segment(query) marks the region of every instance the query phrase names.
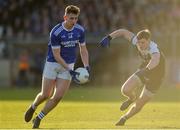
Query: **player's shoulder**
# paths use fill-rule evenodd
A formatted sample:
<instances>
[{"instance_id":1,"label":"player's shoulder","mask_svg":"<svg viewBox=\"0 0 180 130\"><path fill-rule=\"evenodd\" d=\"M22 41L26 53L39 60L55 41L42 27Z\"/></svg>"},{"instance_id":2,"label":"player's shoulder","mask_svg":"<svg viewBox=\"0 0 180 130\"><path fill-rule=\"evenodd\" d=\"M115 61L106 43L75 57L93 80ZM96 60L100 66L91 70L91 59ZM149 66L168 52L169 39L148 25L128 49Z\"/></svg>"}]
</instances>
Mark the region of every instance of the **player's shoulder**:
<instances>
[{"instance_id":1,"label":"player's shoulder","mask_svg":"<svg viewBox=\"0 0 180 130\"><path fill-rule=\"evenodd\" d=\"M74 27L75 28L83 32L85 31L84 27L81 25L77 23L76 23Z\"/></svg>"},{"instance_id":2,"label":"player's shoulder","mask_svg":"<svg viewBox=\"0 0 180 130\"><path fill-rule=\"evenodd\" d=\"M157 44L158 43L153 42L155 41L150 41L150 51L155 52L160 52L159 48Z\"/></svg>"},{"instance_id":3,"label":"player's shoulder","mask_svg":"<svg viewBox=\"0 0 180 130\"><path fill-rule=\"evenodd\" d=\"M155 48L159 47L158 46L157 43L153 42L155 41L150 41L150 47Z\"/></svg>"},{"instance_id":4,"label":"player's shoulder","mask_svg":"<svg viewBox=\"0 0 180 130\"><path fill-rule=\"evenodd\" d=\"M50 33L51 36L52 34L56 36L58 36L63 30L63 28L62 23L58 23L60 24L55 25L52 29Z\"/></svg>"},{"instance_id":5,"label":"player's shoulder","mask_svg":"<svg viewBox=\"0 0 180 130\"><path fill-rule=\"evenodd\" d=\"M133 45L136 45L137 43L137 36L136 35L132 35L131 40L130 40Z\"/></svg>"}]
</instances>

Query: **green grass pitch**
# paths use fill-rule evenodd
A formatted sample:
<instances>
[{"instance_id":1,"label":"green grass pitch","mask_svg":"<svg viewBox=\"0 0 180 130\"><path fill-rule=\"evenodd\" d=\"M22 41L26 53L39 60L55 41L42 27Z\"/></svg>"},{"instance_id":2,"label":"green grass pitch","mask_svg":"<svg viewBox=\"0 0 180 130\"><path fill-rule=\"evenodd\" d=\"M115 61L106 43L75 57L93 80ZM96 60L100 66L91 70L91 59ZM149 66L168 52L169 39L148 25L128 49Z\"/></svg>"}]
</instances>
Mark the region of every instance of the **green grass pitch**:
<instances>
[{"instance_id":1,"label":"green grass pitch","mask_svg":"<svg viewBox=\"0 0 180 130\"><path fill-rule=\"evenodd\" d=\"M50 113L45 117L41 123L40 128L49 129L136 129L173 129L180 128L180 89L174 88L162 88L150 103L145 106L141 112L132 118L127 121L125 126L120 126L118 127L114 125L119 118L124 112L120 112L119 108L120 104L124 99L120 93L120 88L116 87L105 87L107 88L99 87L76 87L71 89L70 89L60 104ZM33 123L26 123L24 120L24 113L36 95L40 91L37 89L0 89L0 129L31 129ZM43 104L38 107L37 112L41 111Z\"/></svg>"}]
</instances>

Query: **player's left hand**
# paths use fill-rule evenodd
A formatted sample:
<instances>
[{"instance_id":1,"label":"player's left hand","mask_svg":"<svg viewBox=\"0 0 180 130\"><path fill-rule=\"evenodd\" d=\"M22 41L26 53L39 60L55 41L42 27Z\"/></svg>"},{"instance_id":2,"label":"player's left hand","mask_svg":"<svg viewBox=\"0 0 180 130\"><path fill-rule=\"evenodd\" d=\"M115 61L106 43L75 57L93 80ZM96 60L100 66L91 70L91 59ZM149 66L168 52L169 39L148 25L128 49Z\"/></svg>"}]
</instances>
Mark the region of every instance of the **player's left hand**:
<instances>
[{"instance_id":1,"label":"player's left hand","mask_svg":"<svg viewBox=\"0 0 180 130\"><path fill-rule=\"evenodd\" d=\"M77 75L78 77L79 73L74 71L75 70L69 70L69 72L71 76L73 81L79 84L80 82L76 77Z\"/></svg>"},{"instance_id":2,"label":"player's left hand","mask_svg":"<svg viewBox=\"0 0 180 130\"><path fill-rule=\"evenodd\" d=\"M91 67L87 66L85 67L89 74L88 82L89 80L90 82L90 68Z\"/></svg>"},{"instance_id":3,"label":"player's left hand","mask_svg":"<svg viewBox=\"0 0 180 130\"><path fill-rule=\"evenodd\" d=\"M109 47L110 45L110 40L113 38L109 35L108 35L104 37L100 42L101 47Z\"/></svg>"},{"instance_id":4,"label":"player's left hand","mask_svg":"<svg viewBox=\"0 0 180 130\"><path fill-rule=\"evenodd\" d=\"M148 79L149 75L148 77L150 70L147 68L142 68L142 70L141 68L139 72L138 72L141 77L143 77L144 82L147 82L145 83L149 82L149 77Z\"/></svg>"},{"instance_id":5,"label":"player's left hand","mask_svg":"<svg viewBox=\"0 0 180 130\"><path fill-rule=\"evenodd\" d=\"M90 74L90 68L91 67L87 66L85 67L89 74Z\"/></svg>"}]
</instances>

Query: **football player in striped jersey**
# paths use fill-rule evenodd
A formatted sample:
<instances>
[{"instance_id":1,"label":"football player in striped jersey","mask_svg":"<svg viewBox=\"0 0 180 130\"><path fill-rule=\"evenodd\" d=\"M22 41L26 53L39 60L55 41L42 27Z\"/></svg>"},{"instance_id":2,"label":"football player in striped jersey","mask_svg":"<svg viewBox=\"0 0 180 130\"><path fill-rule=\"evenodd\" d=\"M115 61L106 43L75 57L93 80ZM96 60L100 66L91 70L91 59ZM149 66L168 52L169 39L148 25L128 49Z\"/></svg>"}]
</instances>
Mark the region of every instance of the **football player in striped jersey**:
<instances>
[{"instance_id":1,"label":"football player in striped jersey","mask_svg":"<svg viewBox=\"0 0 180 130\"><path fill-rule=\"evenodd\" d=\"M110 43L111 40L116 38L119 37L123 37L133 44L142 59L142 63L136 72L130 76L127 80L122 86L121 91L123 95L127 97L127 100L123 102L120 108L121 112L127 109L131 104L133 104L127 112L120 119L116 124L117 126L120 125L124 125L126 121L127 120L139 112L147 102L149 102L151 98L152 98L159 88L160 86L165 73L165 59L163 53L155 42L151 40L151 34L149 30L148 29L142 30L135 34L125 29L119 29L106 36L101 40L100 45L103 47L109 47ZM134 91L138 86L142 86L142 85L144 86L141 93L139 97L138 98Z\"/></svg>"}]
</instances>

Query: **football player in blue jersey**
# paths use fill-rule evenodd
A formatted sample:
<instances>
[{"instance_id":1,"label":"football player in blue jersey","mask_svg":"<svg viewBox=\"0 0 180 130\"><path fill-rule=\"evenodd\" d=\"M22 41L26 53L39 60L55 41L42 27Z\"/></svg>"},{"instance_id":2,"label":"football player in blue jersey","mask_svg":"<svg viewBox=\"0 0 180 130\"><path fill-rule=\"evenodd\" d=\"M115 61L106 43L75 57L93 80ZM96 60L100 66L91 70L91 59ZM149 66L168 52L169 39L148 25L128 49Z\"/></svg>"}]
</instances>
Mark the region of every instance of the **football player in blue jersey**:
<instances>
[{"instance_id":1,"label":"football player in blue jersey","mask_svg":"<svg viewBox=\"0 0 180 130\"><path fill-rule=\"evenodd\" d=\"M71 81L71 79L75 81L76 82L80 82L75 77L79 74L73 70L76 59L76 52L78 47L80 48L80 52L81 58L85 68L89 71L90 71L89 64L89 59L88 52L86 47L85 38L85 34L84 29L81 25L77 24L78 17L80 13L80 9L76 6L72 5L70 5L66 7L64 17L64 22L61 23L57 25L51 30L50 35L48 46L48 51L45 65L42 80L42 88L41 92L37 95L34 101L30 106L26 112L25 115L25 121L28 122L31 120L36 109L39 105L47 99L47 101L39 114L34 118L33 123L33 128L39 128L40 123L43 118L53 109L54 109L63 97L65 93L68 89L70 85Z\"/></svg>"},{"instance_id":2,"label":"football player in blue jersey","mask_svg":"<svg viewBox=\"0 0 180 130\"><path fill-rule=\"evenodd\" d=\"M119 37L123 37L133 44L143 61L138 70L128 78L128 79L123 85L121 89L122 94L127 97L127 100L123 102L120 108L121 112L127 109L131 104L133 104L130 108L120 119L116 124L117 126L120 125L124 125L126 121L140 111L146 103L150 101L151 97L152 98L159 88L165 73L165 60L163 54L160 50L158 46L155 42L151 41L151 35L150 31L146 29L146 30L139 31L136 35L133 33L125 29L119 29L104 37L100 43L101 47L108 47L110 44L110 40ZM144 86L141 93L139 97L138 98L134 90L139 86L143 86L142 85Z\"/></svg>"}]
</instances>

